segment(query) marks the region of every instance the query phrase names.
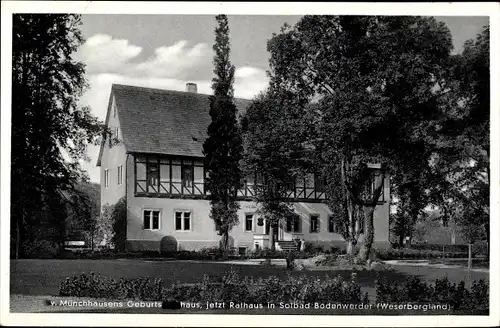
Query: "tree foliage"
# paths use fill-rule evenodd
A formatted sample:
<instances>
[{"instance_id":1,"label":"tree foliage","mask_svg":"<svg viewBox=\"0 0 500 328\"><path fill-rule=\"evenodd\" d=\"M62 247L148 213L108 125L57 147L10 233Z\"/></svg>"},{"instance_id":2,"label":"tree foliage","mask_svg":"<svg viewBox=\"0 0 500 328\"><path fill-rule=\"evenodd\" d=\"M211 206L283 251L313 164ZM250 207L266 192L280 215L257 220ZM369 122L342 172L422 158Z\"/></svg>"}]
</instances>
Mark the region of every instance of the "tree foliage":
<instances>
[{"instance_id":1,"label":"tree foliage","mask_svg":"<svg viewBox=\"0 0 500 328\"><path fill-rule=\"evenodd\" d=\"M303 176L305 172L312 171L313 163L312 152L303 141L310 124L305 124L304 116L300 121L299 116L304 114L293 110L298 108L291 94L270 88L267 92L256 97L243 118L244 146L245 150L243 164L245 175L251 178L254 185L255 199L259 206L258 213L269 225L270 231L271 248L274 249L274 231L283 225L286 218L294 214L294 210L292 204L286 201L294 187L294 181Z\"/></svg>"},{"instance_id":2,"label":"tree foliage","mask_svg":"<svg viewBox=\"0 0 500 328\"><path fill-rule=\"evenodd\" d=\"M12 107L11 222L12 249L15 256L23 255L23 251L20 247L36 237L36 229L42 224L37 215L42 209L57 209L63 201L61 191L73 189L76 182L85 179L85 174L80 167L79 161L86 158L86 145L96 141L102 130L102 126L91 113L89 108L79 108L76 103L86 87L83 64L74 60L71 56L84 41L79 26L81 22L79 15L39 14L15 14L13 18L12 79ZM56 216L49 215L49 220L54 217L53 226L59 225L61 220L56 221Z\"/></svg>"},{"instance_id":3,"label":"tree foliage","mask_svg":"<svg viewBox=\"0 0 500 328\"><path fill-rule=\"evenodd\" d=\"M489 229L490 145L490 83L489 60L490 51L489 40L489 26L485 26L476 39L465 42L463 53L453 56L453 64L450 75L455 83L449 88L453 91L453 96L449 101L449 109L442 121L442 128L440 138L435 141L438 151L431 166L441 178L438 185L438 196L435 200L445 211L444 220L455 219L466 240L478 240L477 236L470 235L480 231L485 231L489 242Z\"/></svg>"},{"instance_id":4,"label":"tree foliage","mask_svg":"<svg viewBox=\"0 0 500 328\"><path fill-rule=\"evenodd\" d=\"M217 231L223 238L223 248L227 248L229 233L233 226L238 225L238 217L237 212L239 205L236 201L237 190L241 187L241 171L239 164L242 157L242 142L233 95L234 68L229 59L230 53L229 30L227 17L223 15L216 16L217 26L215 30L214 57L214 72L215 76L212 81L212 88L215 94L209 97L210 101L210 115L212 120L208 128L208 137L203 146L203 152L205 156L205 166L207 173L205 185L210 194L211 204L211 217L214 221Z\"/></svg>"},{"instance_id":5,"label":"tree foliage","mask_svg":"<svg viewBox=\"0 0 500 328\"><path fill-rule=\"evenodd\" d=\"M347 16L304 16L294 27L286 26L267 43L271 56L271 84L295 94L297 99L316 102L315 111L321 126L321 136L315 146L320 150L328 171L338 179L328 179L332 184L341 181L346 217L351 227L356 206L363 208L365 235L361 257L366 259L369 254L373 240L373 212L382 189L383 173L375 179L375 187L370 187L374 178L367 164L378 163L392 175L397 176L412 170L409 181L416 180L432 154L429 141L437 132L437 122L441 114L440 98L445 91L445 74L449 65L449 57L452 46L450 32L443 23L439 23L433 18L411 17ZM352 230L349 234L351 241L355 238Z\"/></svg>"}]
</instances>

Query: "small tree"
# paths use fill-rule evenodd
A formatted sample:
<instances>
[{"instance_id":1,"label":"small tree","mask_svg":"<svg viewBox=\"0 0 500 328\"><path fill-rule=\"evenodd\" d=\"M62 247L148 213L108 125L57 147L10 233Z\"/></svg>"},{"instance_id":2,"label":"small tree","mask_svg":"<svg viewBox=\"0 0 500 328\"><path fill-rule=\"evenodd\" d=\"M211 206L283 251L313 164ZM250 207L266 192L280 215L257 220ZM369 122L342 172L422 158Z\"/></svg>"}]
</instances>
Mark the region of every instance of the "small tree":
<instances>
[{"instance_id":1,"label":"small tree","mask_svg":"<svg viewBox=\"0 0 500 328\"><path fill-rule=\"evenodd\" d=\"M126 198L122 197L114 206L112 212L112 234L111 241L117 251L124 251L126 247L127 215L127 205Z\"/></svg>"},{"instance_id":2,"label":"small tree","mask_svg":"<svg viewBox=\"0 0 500 328\"><path fill-rule=\"evenodd\" d=\"M286 200L293 189L295 179L302 177L313 161L312 152L308 150L306 145L302 143L304 131L308 130L307 126L297 119L293 119L293 108L297 108L292 97L288 94L277 90L269 89L266 94L262 94L256 98L248 110L243 120L244 124L244 143L245 155L243 160L246 176L255 177L254 188L256 201L259 205L258 213L268 222L269 228L271 249L275 249L275 230L282 226L285 219L294 213L293 206ZM297 111L295 115L301 115Z\"/></svg>"},{"instance_id":3,"label":"small tree","mask_svg":"<svg viewBox=\"0 0 500 328\"><path fill-rule=\"evenodd\" d=\"M241 171L239 165L242 155L242 143L233 96L234 68L229 59L230 49L228 20L224 14L216 16L217 26L215 30L215 41L213 48L215 53L214 60L214 72L215 76L212 81L212 88L215 94L209 97L210 101L210 115L212 120L208 128L208 137L203 146L203 151L205 158L205 166L207 173L205 187L210 194L211 210L210 216L214 221L217 232L223 237L221 245L224 251L228 249L229 233L234 226L238 224L238 213L239 205L236 201L237 192L241 187Z\"/></svg>"}]
</instances>

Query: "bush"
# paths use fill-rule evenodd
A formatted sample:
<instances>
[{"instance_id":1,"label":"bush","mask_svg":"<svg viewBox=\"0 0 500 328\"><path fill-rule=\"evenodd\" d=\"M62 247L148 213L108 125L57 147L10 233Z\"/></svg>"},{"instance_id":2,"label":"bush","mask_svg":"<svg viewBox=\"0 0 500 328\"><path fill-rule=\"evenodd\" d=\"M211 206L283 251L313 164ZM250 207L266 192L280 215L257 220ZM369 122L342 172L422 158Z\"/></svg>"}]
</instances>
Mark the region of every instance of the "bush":
<instances>
[{"instance_id":1,"label":"bush","mask_svg":"<svg viewBox=\"0 0 500 328\"><path fill-rule=\"evenodd\" d=\"M89 297L115 299L156 300L170 300L192 302L230 302L263 303L296 302L300 303L313 302L343 302L347 303L362 302L368 303L367 294L362 295L361 288L353 275L351 280L345 281L341 277L335 278L326 277L322 282L316 278L309 278L305 276L297 277L290 276L282 280L277 277L272 276L266 279L261 278L257 280L252 277L241 277L235 271L230 271L220 279L212 279L206 275L201 282L194 284L183 284L177 283L167 288L161 279L140 278L115 280L99 276L93 273L70 277L61 283L59 296Z\"/></svg>"},{"instance_id":2,"label":"bush","mask_svg":"<svg viewBox=\"0 0 500 328\"><path fill-rule=\"evenodd\" d=\"M61 254L59 245L55 242L50 240L40 239L35 240L23 243L23 245L21 248L24 252L23 257L29 258L33 258L48 259L55 258Z\"/></svg>"},{"instance_id":3,"label":"bush","mask_svg":"<svg viewBox=\"0 0 500 328\"><path fill-rule=\"evenodd\" d=\"M250 252L245 256L242 258L247 258L254 259L258 258L281 259L290 257L289 253L293 253L294 260L295 259L305 259L311 257L311 254L306 252L302 252L294 251L290 252L286 251L280 251L268 249L258 249L260 250L255 250L251 252Z\"/></svg>"},{"instance_id":4,"label":"bush","mask_svg":"<svg viewBox=\"0 0 500 328\"><path fill-rule=\"evenodd\" d=\"M421 243L423 244L412 244L409 249L422 250L427 250L438 251L443 252L443 248L445 252L460 252L458 253L468 252L468 245L459 245L457 244L453 245L433 244L427 244Z\"/></svg>"},{"instance_id":5,"label":"bush","mask_svg":"<svg viewBox=\"0 0 500 328\"><path fill-rule=\"evenodd\" d=\"M377 259L384 260L409 259L425 259L448 258L466 258L468 255L468 253L456 252L447 252L443 253L442 251L425 250L407 249L401 248L403 249L375 249L374 252Z\"/></svg>"},{"instance_id":6,"label":"bush","mask_svg":"<svg viewBox=\"0 0 500 328\"><path fill-rule=\"evenodd\" d=\"M339 264L338 261L339 258L337 253L333 253L335 254L327 254L321 259L315 262L316 265L319 266L334 266Z\"/></svg>"},{"instance_id":7,"label":"bush","mask_svg":"<svg viewBox=\"0 0 500 328\"><path fill-rule=\"evenodd\" d=\"M377 280L376 285L376 302L381 303L393 302L396 303L422 303L449 304L454 311L463 311L468 313L483 314L488 312L489 303L488 290L488 285L482 280L473 284L471 290L466 289L463 280L458 284L452 284L447 278L437 279L434 284L428 284L413 276L408 278L402 283L391 282Z\"/></svg>"},{"instance_id":8,"label":"bush","mask_svg":"<svg viewBox=\"0 0 500 328\"><path fill-rule=\"evenodd\" d=\"M126 299L145 300L157 300L162 298L163 284L162 279L153 279L140 277L132 279L126 279L122 278L118 281L114 279L106 278L92 272L89 275L83 274L79 276L74 276L63 281L60 286L59 295L64 296L89 297L100 298Z\"/></svg>"}]
</instances>

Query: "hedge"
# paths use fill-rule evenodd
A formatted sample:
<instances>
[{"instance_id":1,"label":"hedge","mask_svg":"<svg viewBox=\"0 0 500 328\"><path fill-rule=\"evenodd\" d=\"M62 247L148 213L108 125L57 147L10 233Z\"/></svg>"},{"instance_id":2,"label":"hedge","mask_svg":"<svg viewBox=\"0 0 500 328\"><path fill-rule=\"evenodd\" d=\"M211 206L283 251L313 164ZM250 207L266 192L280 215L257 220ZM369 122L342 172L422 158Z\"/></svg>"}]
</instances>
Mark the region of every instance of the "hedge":
<instances>
[{"instance_id":1,"label":"hedge","mask_svg":"<svg viewBox=\"0 0 500 328\"><path fill-rule=\"evenodd\" d=\"M161 279L140 278L115 280L92 273L69 277L60 284L59 296L104 298L118 300L131 299L143 301L156 301L160 300L172 303L185 302L233 302L253 304L276 303L280 302L302 304L317 302L322 303L357 303L370 304L367 293L363 293L353 274L351 280L345 280L340 277L331 278L327 276L322 280L303 275L299 277L289 276L283 280L273 276L265 279L239 276L235 271L231 271L221 278L212 278L206 275L201 282L193 284L183 284L177 283L167 287ZM489 285L483 280L474 282L470 290L466 289L463 281L454 285L446 278L440 279L428 284L415 277L410 277L402 282L376 280L376 303L409 304L448 304L453 311L449 314L489 314Z\"/></svg>"},{"instance_id":2,"label":"hedge","mask_svg":"<svg viewBox=\"0 0 500 328\"><path fill-rule=\"evenodd\" d=\"M398 284L393 281L383 281L377 280L376 285L376 303L412 303L449 304L453 311L471 314L488 314L489 304L489 286L484 280L474 281L470 290L466 289L464 280L457 284L450 282L447 278L437 279L434 284L428 284L419 280L417 277L413 276Z\"/></svg>"},{"instance_id":3,"label":"hedge","mask_svg":"<svg viewBox=\"0 0 500 328\"><path fill-rule=\"evenodd\" d=\"M381 260L411 259L425 259L448 258L468 258L468 252L444 252L429 250L402 249L375 249L374 253L376 257Z\"/></svg>"},{"instance_id":4,"label":"hedge","mask_svg":"<svg viewBox=\"0 0 500 328\"><path fill-rule=\"evenodd\" d=\"M68 296L104 298L121 300L130 299L145 301L152 300L195 302L230 302L265 303L294 302L300 304L311 302L342 302L347 303L368 302L368 297L366 293L363 295L360 287L353 277L349 282L339 277L334 278L326 277L323 281L305 276L297 277L289 276L284 281L274 276L264 279L243 278L233 271L231 271L220 279L214 279L205 275L201 283L191 284L176 284L166 287L161 279L140 278L115 280L92 273L69 277L60 284L59 296Z\"/></svg>"}]
</instances>

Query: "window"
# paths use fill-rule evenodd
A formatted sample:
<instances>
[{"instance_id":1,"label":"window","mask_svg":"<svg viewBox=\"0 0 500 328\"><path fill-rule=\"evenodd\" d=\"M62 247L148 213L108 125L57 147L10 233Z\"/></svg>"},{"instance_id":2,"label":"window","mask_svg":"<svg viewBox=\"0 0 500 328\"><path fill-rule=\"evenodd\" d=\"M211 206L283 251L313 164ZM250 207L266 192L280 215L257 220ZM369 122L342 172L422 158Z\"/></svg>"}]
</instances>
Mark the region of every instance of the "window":
<instances>
[{"instance_id":1,"label":"window","mask_svg":"<svg viewBox=\"0 0 500 328\"><path fill-rule=\"evenodd\" d=\"M325 179L320 175L315 175L315 190L316 192L321 193L325 192Z\"/></svg>"},{"instance_id":2,"label":"window","mask_svg":"<svg viewBox=\"0 0 500 328\"><path fill-rule=\"evenodd\" d=\"M336 223L333 216L329 216L328 219L328 231L331 233L338 233L338 231Z\"/></svg>"},{"instance_id":3,"label":"window","mask_svg":"<svg viewBox=\"0 0 500 328\"><path fill-rule=\"evenodd\" d=\"M104 184L105 188L109 187L109 171L110 170L106 169L104 171Z\"/></svg>"},{"instance_id":4,"label":"window","mask_svg":"<svg viewBox=\"0 0 500 328\"><path fill-rule=\"evenodd\" d=\"M110 148L112 147L113 139L113 131L109 131L108 136L108 144Z\"/></svg>"},{"instance_id":5,"label":"window","mask_svg":"<svg viewBox=\"0 0 500 328\"><path fill-rule=\"evenodd\" d=\"M245 255L247 250L247 247L238 247L238 254L241 255Z\"/></svg>"},{"instance_id":6,"label":"window","mask_svg":"<svg viewBox=\"0 0 500 328\"><path fill-rule=\"evenodd\" d=\"M159 178L158 165L157 163L148 163L147 166L147 184L148 192L157 192L158 188L158 182Z\"/></svg>"},{"instance_id":7,"label":"window","mask_svg":"<svg viewBox=\"0 0 500 328\"><path fill-rule=\"evenodd\" d=\"M143 213L143 218L144 230L159 230L160 228L160 211L158 210L144 210Z\"/></svg>"},{"instance_id":8,"label":"window","mask_svg":"<svg viewBox=\"0 0 500 328\"><path fill-rule=\"evenodd\" d=\"M301 231L300 222L300 217L297 215L292 215L294 216L287 217L286 222L286 228L285 226L286 232L295 232L297 233Z\"/></svg>"},{"instance_id":9,"label":"window","mask_svg":"<svg viewBox=\"0 0 500 328\"><path fill-rule=\"evenodd\" d=\"M118 139L119 137L119 127L115 127L115 138Z\"/></svg>"},{"instance_id":10,"label":"window","mask_svg":"<svg viewBox=\"0 0 500 328\"><path fill-rule=\"evenodd\" d=\"M181 175L182 175L181 179L182 181L182 185L185 187L192 187L193 183L193 167L191 166L183 165L182 168Z\"/></svg>"},{"instance_id":11,"label":"window","mask_svg":"<svg viewBox=\"0 0 500 328\"><path fill-rule=\"evenodd\" d=\"M116 117L116 106L113 106L113 117Z\"/></svg>"},{"instance_id":12,"label":"window","mask_svg":"<svg viewBox=\"0 0 500 328\"><path fill-rule=\"evenodd\" d=\"M246 214L245 219L245 231L253 231L253 214Z\"/></svg>"},{"instance_id":13,"label":"window","mask_svg":"<svg viewBox=\"0 0 500 328\"><path fill-rule=\"evenodd\" d=\"M179 211L175 212L175 230L180 231L187 231L191 230L191 212L188 212Z\"/></svg>"},{"instance_id":14,"label":"window","mask_svg":"<svg viewBox=\"0 0 500 328\"><path fill-rule=\"evenodd\" d=\"M119 166L118 167L118 178L117 176L118 185L121 185L123 182L123 166L121 165Z\"/></svg>"},{"instance_id":15,"label":"window","mask_svg":"<svg viewBox=\"0 0 500 328\"><path fill-rule=\"evenodd\" d=\"M286 220L286 232L291 232L293 228L293 218L291 217L287 217Z\"/></svg>"},{"instance_id":16,"label":"window","mask_svg":"<svg viewBox=\"0 0 500 328\"><path fill-rule=\"evenodd\" d=\"M319 216L317 215L311 215L310 218L310 232L313 233L317 233L320 231L319 226Z\"/></svg>"},{"instance_id":17,"label":"window","mask_svg":"<svg viewBox=\"0 0 500 328\"><path fill-rule=\"evenodd\" d=\"M301 231L301 220L299 216L297 215L296 214L293 218L293 232L300 233Z\"/></svg>"}]
</instances>

